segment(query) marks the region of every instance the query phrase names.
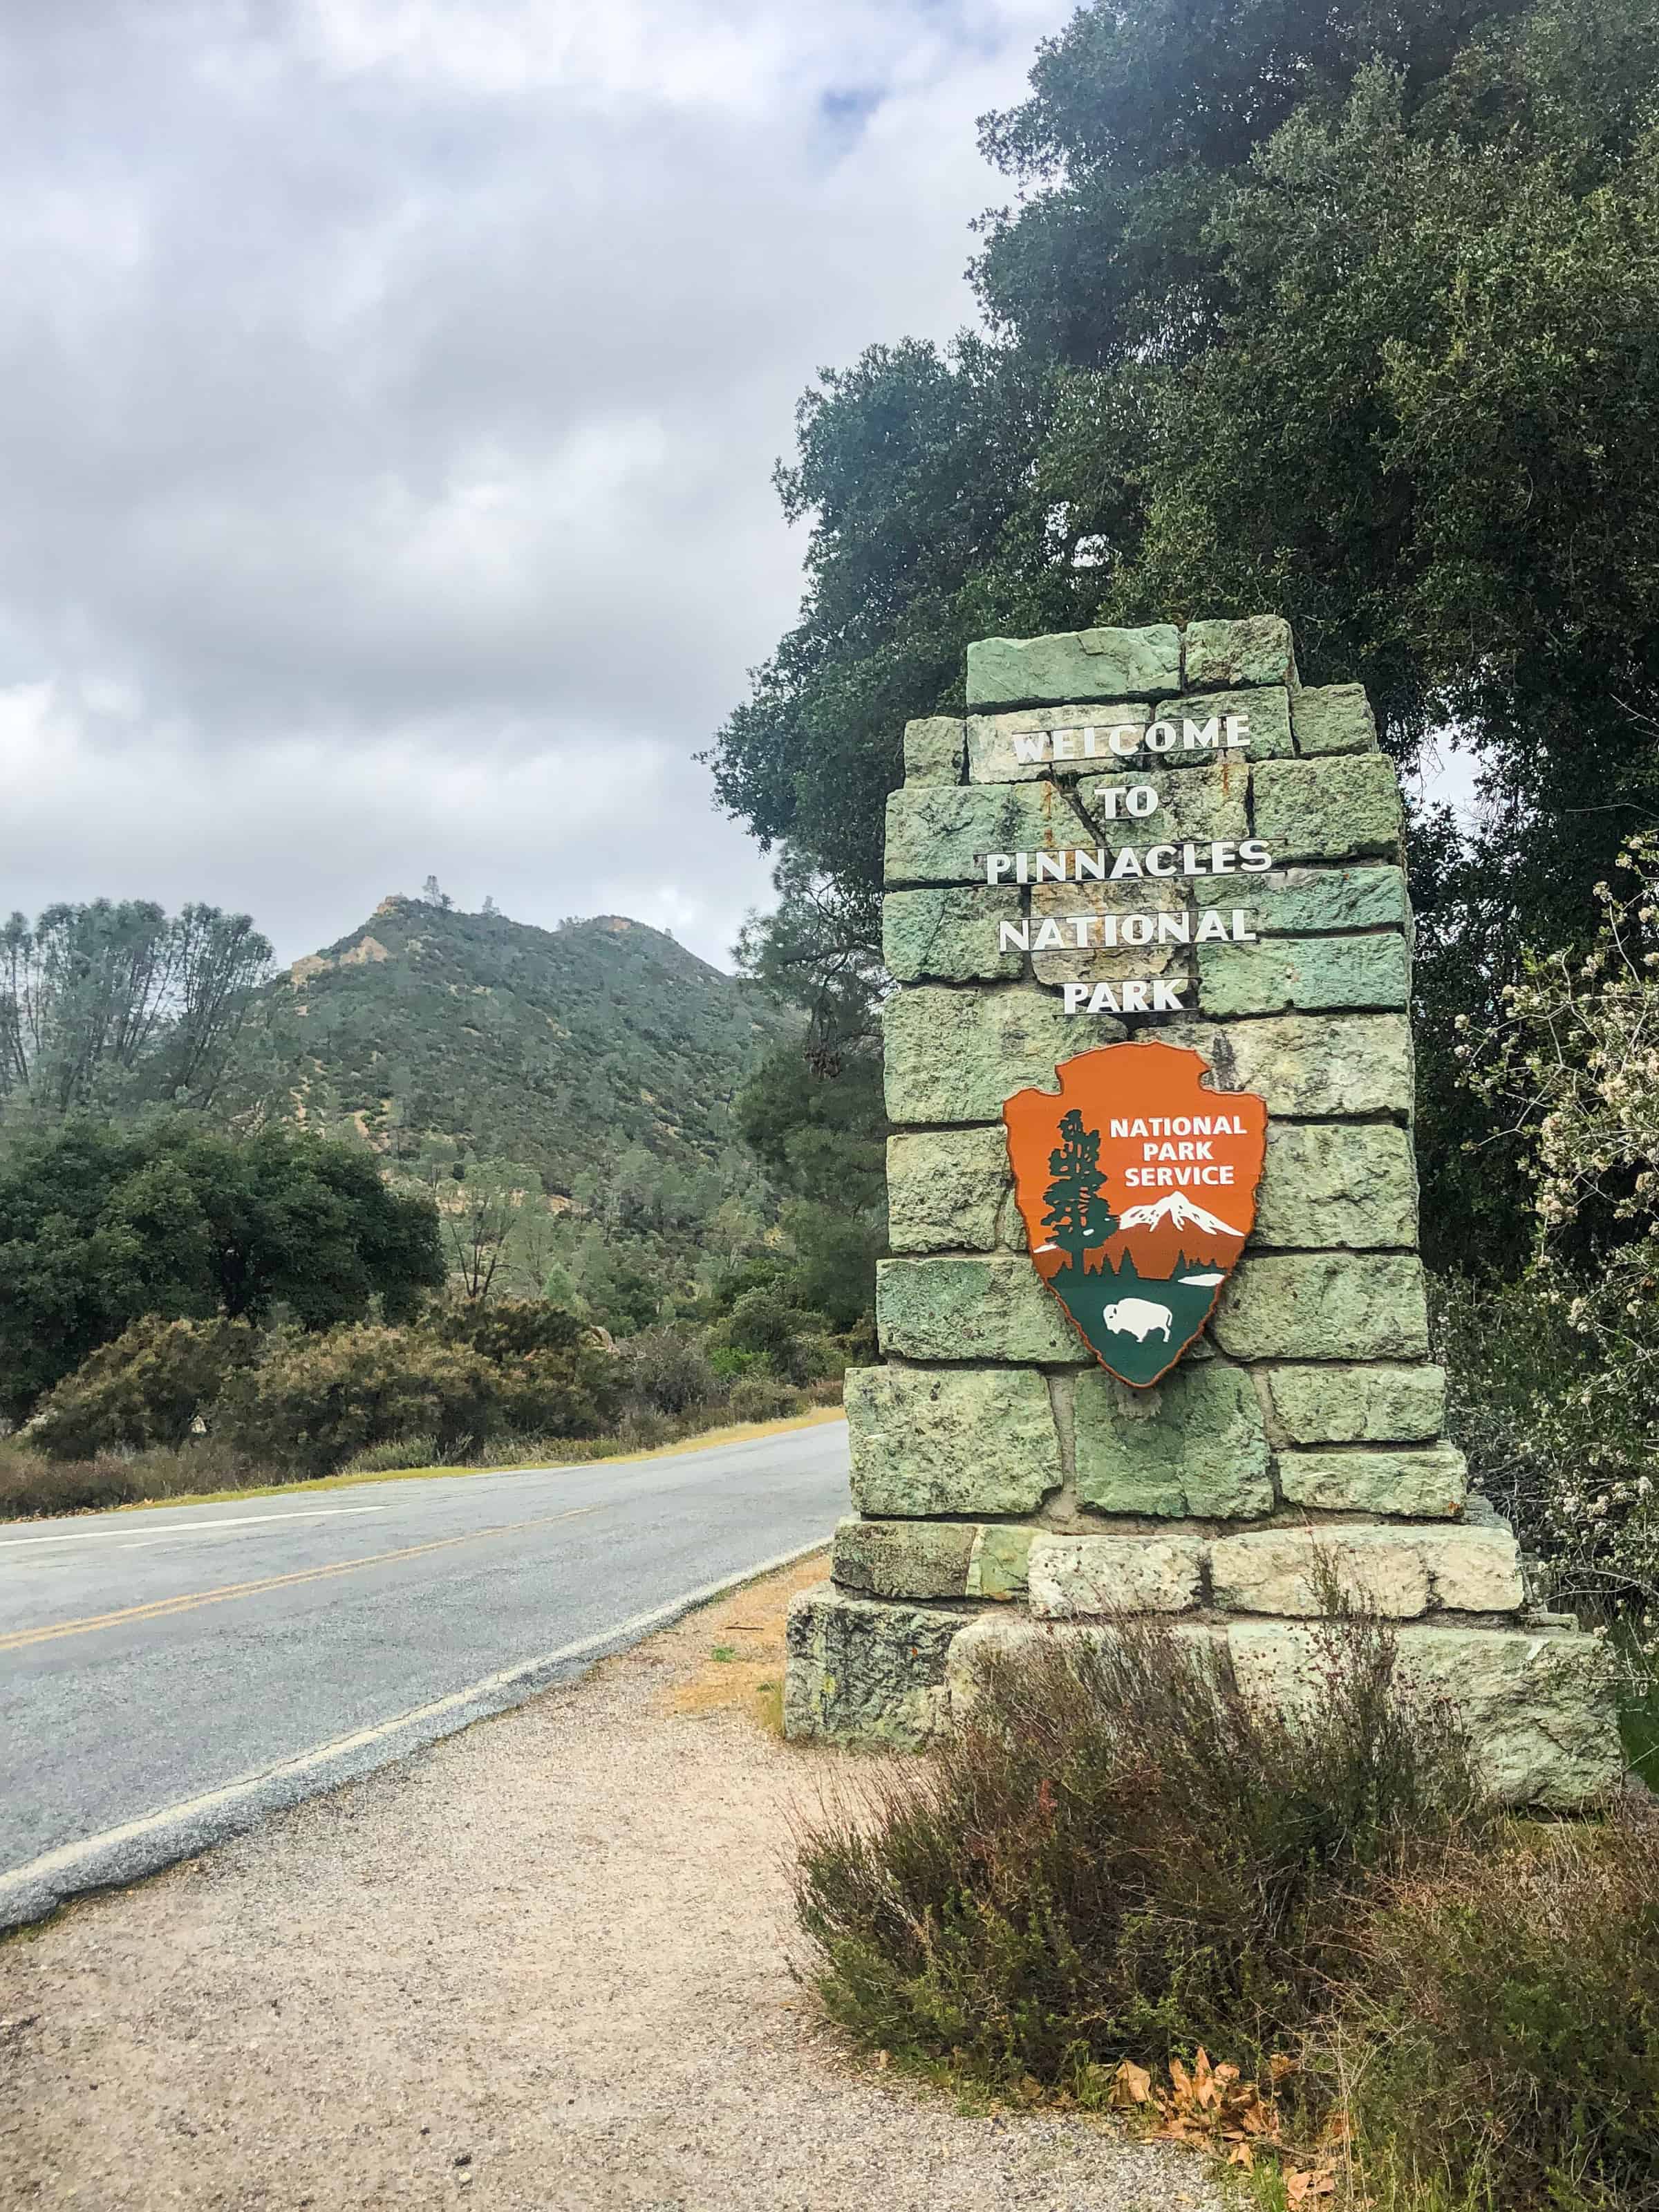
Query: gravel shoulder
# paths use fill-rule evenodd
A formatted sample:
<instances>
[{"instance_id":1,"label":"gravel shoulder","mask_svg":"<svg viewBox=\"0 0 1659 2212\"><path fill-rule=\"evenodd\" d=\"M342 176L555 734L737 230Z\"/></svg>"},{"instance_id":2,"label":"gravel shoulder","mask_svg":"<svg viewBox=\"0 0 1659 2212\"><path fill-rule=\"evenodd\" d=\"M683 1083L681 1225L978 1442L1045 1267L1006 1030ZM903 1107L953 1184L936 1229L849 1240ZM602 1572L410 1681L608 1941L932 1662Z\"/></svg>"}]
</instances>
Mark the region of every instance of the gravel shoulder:
<instances>
[{"instance_id":1,"label":"gravel shoulder","mask_svg":"<svg viewBox=\"0 0 1659 2212\"><path fill-rule=\"evenodd\" d=\"M0 2200L5 2206L333 2212L471 2204L505 2212L1209 2212L1222 2203L1201 2163L1170 2148L1130 2143L1083 2119L959 2117L947 2100L848 2062L788 1973L787 1820L840 1762L782 1745L763 1723L775 1707L786 1597L823 1572L821 1559L750 1586L567 1685L134 1888L85 1901L0 1945Z\"/></svg>"}]
</instances>

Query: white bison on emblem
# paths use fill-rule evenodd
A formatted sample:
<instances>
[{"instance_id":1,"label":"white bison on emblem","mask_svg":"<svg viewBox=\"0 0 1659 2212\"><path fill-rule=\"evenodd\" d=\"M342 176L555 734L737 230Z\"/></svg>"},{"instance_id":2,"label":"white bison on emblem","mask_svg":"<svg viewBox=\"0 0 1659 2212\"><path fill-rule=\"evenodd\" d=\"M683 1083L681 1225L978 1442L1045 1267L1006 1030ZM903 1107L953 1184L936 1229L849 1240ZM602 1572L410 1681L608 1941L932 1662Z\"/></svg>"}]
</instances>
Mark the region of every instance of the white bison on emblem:
<instances>
[{"instance_id":1,"label":"white bison on emblem","mask_svg":"<svg viewBox=\"0 0 1659 2212\"><path fill-rule=\"evenodd\" d=\"M1170 1341L1171 1310L1164 1305L1132 1296L1106 1305L1103 1316L1105 1328L1115 1334L1130 1334L1141 1344L1152 1334L1160 1334L1167 1345Z\"/></svg>"}]
</instances>

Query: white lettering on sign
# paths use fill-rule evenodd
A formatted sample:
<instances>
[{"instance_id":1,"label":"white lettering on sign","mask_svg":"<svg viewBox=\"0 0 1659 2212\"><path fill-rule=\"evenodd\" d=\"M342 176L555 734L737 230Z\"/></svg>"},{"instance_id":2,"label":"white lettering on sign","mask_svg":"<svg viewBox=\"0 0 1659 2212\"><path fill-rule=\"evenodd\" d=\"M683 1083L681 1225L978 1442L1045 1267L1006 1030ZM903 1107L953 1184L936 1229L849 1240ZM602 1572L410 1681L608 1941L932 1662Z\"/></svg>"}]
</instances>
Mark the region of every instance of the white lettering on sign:
<instances>
[{"instance_id":1,"label":"white lettering on sign","mask_svg":"<svg viewBox=\"0 0 1659 2212\"><path fill-rule=\"evenodd\" d=\"M1205 1164L1131 1168L1121 1170L1123 1180L1128 1187L1163 1188L1231 1185L1234 1180L1234 1169L1231 1164Z\"/></svg>"},{"instance_id":2,"label":"white lettering on sign","mask_svg":"<svg viewBox=\"0 0 1659 2212\"><path fill-rule=\"evenodd\" d=\"M992 854L977 854L988 885L1205 878L1268 872L1275 863L1263 840L1246 838ZM999 920L999 952L1088 951L1222 941L1250 945L1261 941L1248 908L1204 908L1107 914L1051 915ZM1216 750L1249 745L1249 716L1155 720L1143 733L1131 725L1104 732L1109 749L1118 751ZM1182 1012L1188 981L1133 978L1109 981L1065 981L1061 986L1066 1014ZM1146 1142L1144 1165L1128 1175L1152 1188L1191 1182L1232 1182L1232 1170L1212 1163L1206 1143L1193 1140L1183 1124L1175 1142ZM1017 758L1028 764L1093 757L1103 732L1094 726L1013 733ZM1097 794L1106 818L1146 817L1158 810L1157 788L1145 783L1113 787ZM1127 1124L1113 1121L1113 1135L1127 1133ZM1208 1132L1201 1120L1193 1125L1200 1139Z\"/></svg>"},{"instance_id":3,"label":"white lettering on sign","mask_svg":"<svg viewBox=\"0 0 1659 2212\"><path fill-rule=\"evenodd\" d=\"M1125 845L1110 856L1105 848L981 854L975 857L984 868L988 885L1011 880L1019 884L1047 881L1120 880L1152 876L1194 878L1268 872L1274 863L1264 842L1249 837L1239 842L1216 840L1205 844L1194 842L1139 848Z\"/></svg>"},{"instance_id":4,"label":"white lettering on sign","mask_svg":"<svg viewBox=\"0 0 1659 2212\"><path fill-rule=\"evenodd\" d=\"M1148 784L1127 787L1110 787L1097 795L1102 811L1107 819L1120 819L1125 812L1133 817L1143 818L1156 811L1159 799L1155 788Z\"/></svg>"},{"instance_id":5,"label":"white lettering on sign","mask_svg":"<svg viewBox=\"0 0 1659 2212\"><path fill-rule=\"evenodd\" d=\"M1091 987L1086 982L1067 981L1062 986L1065 1013L1073 1015L1081 1013L1186 1012L1182 994L1187 985L1180 981L1128 980L1115 985L1103 981Z\"/></svg>"},{"instance_id":6,"label":"white lettering on sign","mask_svg":"<svg viewBox=\"0 0 1659 2212\"><path fill-rule=\"evenodd\" d=\"M1009 733L1016 761L1022 765L1064 763L1114 755L1125 758L1144 749L1155 752L1248 748L1250 742L1249 714L1237 714L1200 722L1185 717L1178 726L1173 720L1158 720L1144 731L1137 725L1067 726Z\"/></svg>"},{"instance_id":7,"label":"white lettering on sign","mask_svg":"<svg viewBox=\"0 0 1659 2212\"><path fill-rule=\"evenodd\" d=\"M1201 1115L1168 1117L1110 1118L1109 1133L1114 1139L1134 1139L1178 1138L1191 1136L1245 1135L1248 1132L1240 1117L1224 1115L1212 1116Z\"/></svg>"},{"instance_id":8,"label":"white lettering on sign","mask_svg":"<svg viewBox=\"0 0 1659 2212\"><path fill-rule=\"evenodd\" d=\"M1084 726L1010 733L1016 761L1025 766L1131 755L1140 749L1142 736L1140 726L1133 724L1109 726Z\"/></svg>"},{"instance_id":9,"label":"white lettering on sign","mask_svg":"<svg viewBox=\"0 0 1659 2212\"><path fill-rule=\"evenodd\" d=\"M998 951L1042 951L1066 945L1081 949L1218 941L1258 943L1248 909L1211 909L1126 914L1086 914L1043 919L1034 933L1030 918L1000 920Z\"/></svg>"}]
</instances>

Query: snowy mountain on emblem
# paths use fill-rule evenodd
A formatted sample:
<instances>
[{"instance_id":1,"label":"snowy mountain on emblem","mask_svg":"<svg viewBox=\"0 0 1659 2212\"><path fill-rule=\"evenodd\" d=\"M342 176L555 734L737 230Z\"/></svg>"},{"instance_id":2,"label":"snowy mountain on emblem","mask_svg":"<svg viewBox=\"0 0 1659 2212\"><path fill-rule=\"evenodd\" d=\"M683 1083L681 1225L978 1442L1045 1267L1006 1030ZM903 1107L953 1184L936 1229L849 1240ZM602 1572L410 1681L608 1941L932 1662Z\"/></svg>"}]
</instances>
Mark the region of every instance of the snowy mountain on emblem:
<instances>
[{"instance_id":1,"label":"snowy mountain on emblem","mask_svg":"<svg viewBox=\"0 0 1659 2212\"><path fill-rule=\"evenodd\" d=\"M1182 1193L1176 1189L1152 1204L1130 1207L1118 1219L1118 1234L1137 1227L1147 1228L1167 1227L1180 1230L1190 1228L1208 1234L1242 1238L1244 1233L1193 1202Z\"/></svg>"}]
</instances>

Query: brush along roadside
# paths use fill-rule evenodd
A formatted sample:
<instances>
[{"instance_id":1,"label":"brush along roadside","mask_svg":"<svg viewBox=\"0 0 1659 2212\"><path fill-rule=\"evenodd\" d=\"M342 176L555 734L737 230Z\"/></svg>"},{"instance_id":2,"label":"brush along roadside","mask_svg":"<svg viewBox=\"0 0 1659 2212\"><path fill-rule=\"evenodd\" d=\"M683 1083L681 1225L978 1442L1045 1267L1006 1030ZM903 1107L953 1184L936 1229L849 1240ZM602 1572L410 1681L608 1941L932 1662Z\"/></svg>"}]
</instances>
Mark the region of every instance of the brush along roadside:
<instances>
[{"instance_id":1,"label":"brush along roadside","mask_svg":"<svg viewBox=\"0 0 1659 2212\"><path fill-rule=\"evenodd\" d=\"M1142 2112L1158 2133L1207 2144L1241 2167L1278 2163L1284 2203L1362 2191L1383 2172L1403 2177L1396 2203L1477 2204L1493 2212L1650 2212L1659 2202L1659 1824L1615 1808L1577 1828L1519 1824L1484 1799L1456 1713L1402 1687L1387 1624L1339 1614L1322 1624L1313 1698L1293 1719L1245 1698L1211 1647L1145 1620L992 1669L965 1727L925 1762L871 1762L800 1832L794 1897L823 2012L864 2047L993 2098Z\"/></svg>"}]
</instances>

